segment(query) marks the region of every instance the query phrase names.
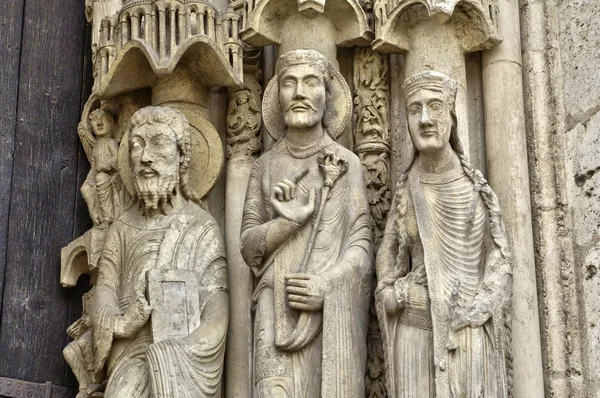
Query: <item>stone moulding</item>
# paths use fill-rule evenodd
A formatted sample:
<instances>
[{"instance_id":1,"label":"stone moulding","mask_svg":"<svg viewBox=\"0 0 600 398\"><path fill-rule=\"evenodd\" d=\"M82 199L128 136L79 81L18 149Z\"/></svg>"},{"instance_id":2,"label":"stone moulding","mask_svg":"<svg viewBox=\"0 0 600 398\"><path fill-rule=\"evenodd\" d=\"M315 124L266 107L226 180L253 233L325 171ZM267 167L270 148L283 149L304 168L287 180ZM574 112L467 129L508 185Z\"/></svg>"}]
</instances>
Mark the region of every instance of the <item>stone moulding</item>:
<instances>
[{"instance_id":1,"label":"stone moulding","mask_svg":"<svg viewBox=\"0 0 600 398\"><path fill-rule=\"evenodd\" d=\"M465 53L493 48L501 42L498 32L497 20L498 0L379 0L374 5L376 37L372 45L375 51L393 53L405 53L411 50L411 43L410 30L424 20L429 19L434 19L441 23L449 23L453 26L454 31L462 46Z\"/></svg>"},{"instance_id":2,"label":"stone moulding","mask_svg":"<svg viewBox=\"0 0 600 398\"><path fill-rule=\"evenodd\" d=\"M184 62L195 71L201 84L208 87L223 86L238 86L242 83L243 69L243 54L241 41L239 37L240 15L234 12L227 12L220 14L214 6L207 2L186 0L140 0L127 3L121 10L117 17L107 17L102 21L99 47L96 62L99 82L98 95L103 98L145 87L152 86L158 78L170 76L179 62Z\"/></svg>"},{"instance_id":3,"label":"stone moulding","mask_svg":"<svg viewBox=\"0 0 600 398\"><path fill-rule=\"evenodd\" d=\"M329 0L325 1L279 0L247 0L242 15L242 23L241 36L244 41L256 47L260 47L272 44L282 44L282 30L285 23L289 18L299 13L305 13L308 17L320 14L332 21L338 34L334 39L336 46L350 46L354 45L367 46L373 40L373 33L369 28L367 16L357 0Z\"/></svg>"}]
</instances>

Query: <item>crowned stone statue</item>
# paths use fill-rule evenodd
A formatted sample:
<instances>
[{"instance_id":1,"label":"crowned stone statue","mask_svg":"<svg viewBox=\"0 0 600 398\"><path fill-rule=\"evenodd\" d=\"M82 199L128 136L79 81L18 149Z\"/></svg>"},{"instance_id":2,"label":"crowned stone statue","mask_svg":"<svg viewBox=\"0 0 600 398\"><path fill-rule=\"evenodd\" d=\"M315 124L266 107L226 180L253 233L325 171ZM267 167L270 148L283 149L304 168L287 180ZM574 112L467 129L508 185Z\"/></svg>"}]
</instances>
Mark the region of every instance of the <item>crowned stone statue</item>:
<instances>
[{"instance_id":1,"label":"crowned stone statue","mask_svg":"<svg viewBox=\"0 0 600 398\"><path fill-rule=\"evenodd\" d=\"M511 365L509 308L511 301L512 276L509 250L497 197L479 171L472 168L465 155L458 138L455 110L456 82L442 73L427 71L408 78L402 87L406 103L409 130L415 150L412 160L402 175L397 187L382 243L377 254L376 269L377 274L376 305L383 336L388 392L392 398L468 398L485 397L504 398L509 396Z\"/></svg>"},{"instance_id":2,"label":"crowned stone statue","mask_svg":"<svg viewBox=\"0 0 600 398\"><path fill-rule=\"evenodd\" d=\"M254 163L249 180L244 211L241 237L243 257L256 276L254 334L254 396L262 398L340 398L365 396L364 375L366 363L366 339L372 263L372 249L369 210L362 167L357 156L336 142L350 116L350 92L342 77L323 55L313 50L295 50L282 55L276 65L276 74L265 91L263 103L263 118L268 131L278 141Z\"/></svg>"}]
</instances>

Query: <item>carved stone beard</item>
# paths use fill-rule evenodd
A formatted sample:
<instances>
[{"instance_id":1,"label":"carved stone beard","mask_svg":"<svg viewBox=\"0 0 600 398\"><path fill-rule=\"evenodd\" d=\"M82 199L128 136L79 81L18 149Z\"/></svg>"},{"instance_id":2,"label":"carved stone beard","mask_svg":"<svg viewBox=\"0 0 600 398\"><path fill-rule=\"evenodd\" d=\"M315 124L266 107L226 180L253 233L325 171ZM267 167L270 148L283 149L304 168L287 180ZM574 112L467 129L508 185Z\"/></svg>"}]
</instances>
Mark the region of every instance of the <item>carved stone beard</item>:
<instances>
[{"instance_id":1,"label":"carved stone beard","mask_svg":"<svg viewBox=\"0 0 600 398\"><path fill-rule=\"evenodd\" d=\"M176 188L180 180L179 171L176 167L170 170L165 170L151 177L147 177L137 174L134 179L134 184L140 206L145 216L151 211L160 208L164 215L167 211L167 205L171 205L171 201L176 192Z\"/></svg>"}]
</instances>

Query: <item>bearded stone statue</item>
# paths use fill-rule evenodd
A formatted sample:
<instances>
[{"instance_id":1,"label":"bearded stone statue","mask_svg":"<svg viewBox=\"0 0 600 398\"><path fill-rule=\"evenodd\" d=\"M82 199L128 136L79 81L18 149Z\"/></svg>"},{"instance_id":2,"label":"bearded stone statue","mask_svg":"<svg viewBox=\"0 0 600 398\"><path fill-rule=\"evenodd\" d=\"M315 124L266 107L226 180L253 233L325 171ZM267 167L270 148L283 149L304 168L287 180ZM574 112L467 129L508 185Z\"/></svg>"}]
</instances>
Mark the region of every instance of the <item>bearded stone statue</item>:
<instances>
[{"instance_id":1,"label":"bearded stone statue","mask_svg":"<svg viewBox=\"0 0 600 398\"><path fill-rule=\"evenodd\" d=\"M221 397L221 379L228 321L228 298L226 265L222 237L215 220L203 207L199 198L189 186L188 166L190 161L191 149L188 121L180 112L168 107L147 107L136 112L131 119L129 138L129 159L134 182L136 199L133 206L122 214L108 229L99 267L97 284L90 300L89 318L92 326L94 362L94 371L105 370L107 381L105 396L110 398L151 397Z\"/></svg>"},{"instance_id":2,"label":"bearded stone statue","mask_svg":"<svg viewBox=\"0 0 600 398\"><path fill-rule=\"evenodd\" d=\"M254 294L255 309L254 330L254 358L255 398L340 398L365 396L364 373L366 362L366 340L372 261L372 250L369 211L361 163L355 155L336 142L350 116L350 93L342 77L321 54L313 50L296 50L282 55L276 65L277 74L266 89L263 104L263 117L268 131L277 141L271 150L265 153L254 163L249 180L243 216L241 239L241 253L257 278Z\"/></svg>"},{"instance_id":3,"label":"bearded stone statue","mask_svg":"<svg viewBox=\"0 0 600 398\"><path fill-rule=\"evenodd\" d=\"M485 397L504 398L510 396L511 377L510 324L509 311L511 300L512 275L509 249L497 197L479 171L472 168L465 155L457 135L457 119L454 110L457 83L445 75L431 70L410 77L404 82L403 91L406 102L409 130L415 150L414 156L399 181L376 262L378 285L376 291L376 305L383 338L389 396L396 398L474 398Z\"/></svg>"}]
</instances>

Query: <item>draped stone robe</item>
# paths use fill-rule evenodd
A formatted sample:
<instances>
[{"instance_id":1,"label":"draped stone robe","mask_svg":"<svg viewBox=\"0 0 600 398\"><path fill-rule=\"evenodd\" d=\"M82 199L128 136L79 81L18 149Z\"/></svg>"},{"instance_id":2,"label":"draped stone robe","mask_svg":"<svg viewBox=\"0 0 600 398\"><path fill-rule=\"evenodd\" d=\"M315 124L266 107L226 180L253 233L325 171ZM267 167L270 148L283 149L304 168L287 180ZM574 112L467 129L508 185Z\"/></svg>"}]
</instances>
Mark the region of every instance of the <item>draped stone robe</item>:
<instances>
[{"instance_id":1,"label":"draped stone robe","mask_svg":"<svg viewBox=\"0 0 600 398\"><path fill-rule=\"evenodd\" d=\"M214 314L216 302L227 296L227 276L223 242L218 226L210 214L194 203L188 202L180 210L155 220L147 220L138 209L129 210L113 223L108 230L99 268L99 274L92 306L92 313L94 352L97 370L106 364L108 379L105 396L109 398L154 397L176 398L185 397L221 397L221 379L228 319L227 313ZM134 337L120 339L113 336L114 317L125 312L136 295L146 291L146 271L152 269L177 269L191 271L197 276L200 298L200 326L190 334L180 339L171 339L153 343L149 320Z\"/></svg>"},{"instance_id":2,"label":"draped stone robe","mask_svg":"<svg viewBox=\"0 0 600 398\"><path fill-rule=\"evenodd\" d=\"M254 295L255 306L255 325L254 330L255 350L254 371L256 387L255 395L259 397L296 398L339 398L364 396L364 372L366 364L366 340L368 303L372 263L372 253L370 223L362 166L354 154L324 135L322 139L309 147L300 148L292 146L285 138L280 139L271 150L260 157L253 166L249 180L242 226L242 255L257 277L257 284ZM267 232L273 220L278 217L269 201L274 185L306 168L311 170L297 184L297 195L302 203L306 203L311 188L317 188L317 209L320 203L320 189L323 184L323 178L317 167L317 159L324 149L337 152L349 161L349 170L335 182L325 206L315 244L306 272L323 276L327 286L322 313L309 313L314 321L308 327L316 327L317 338L296 342L300 349L287 351L281 347L289 329L297 327L299 312L289 308L286 297L284 275L298 271L308 243L315 216L297 230L289 240L269 256L265 255ZM312 330L303 335L312 335Z\"/></svg>"},{"instance_id":3,"label":"draped stone robe","mask_svg":"<svg viewBox=\"0 0 600 398\"><path fill-rule=\"evenodd\" d=\"M410 171L408 179L400 184L394 198L384 237L377 256L378 299L386 289L392 289L402 308L398 314L388 314L382 306L382 300L376 300L384 346L389 397L400 398L507 398L507 352L511 343L505 327L506 307L510 300L511 271L508 261L509 256L502 222L496 197L479 173L475 172L476 185L459 165L441 174L428 174L420 172L416 164ZM450 325L459 308L467 308L473 304L485 306L491 311L491 318L481 327L468 327L455 332ZM407 291L410 282L426 286L429 293L425 301L412 300Z\"/></svg>"}]
</instances>

